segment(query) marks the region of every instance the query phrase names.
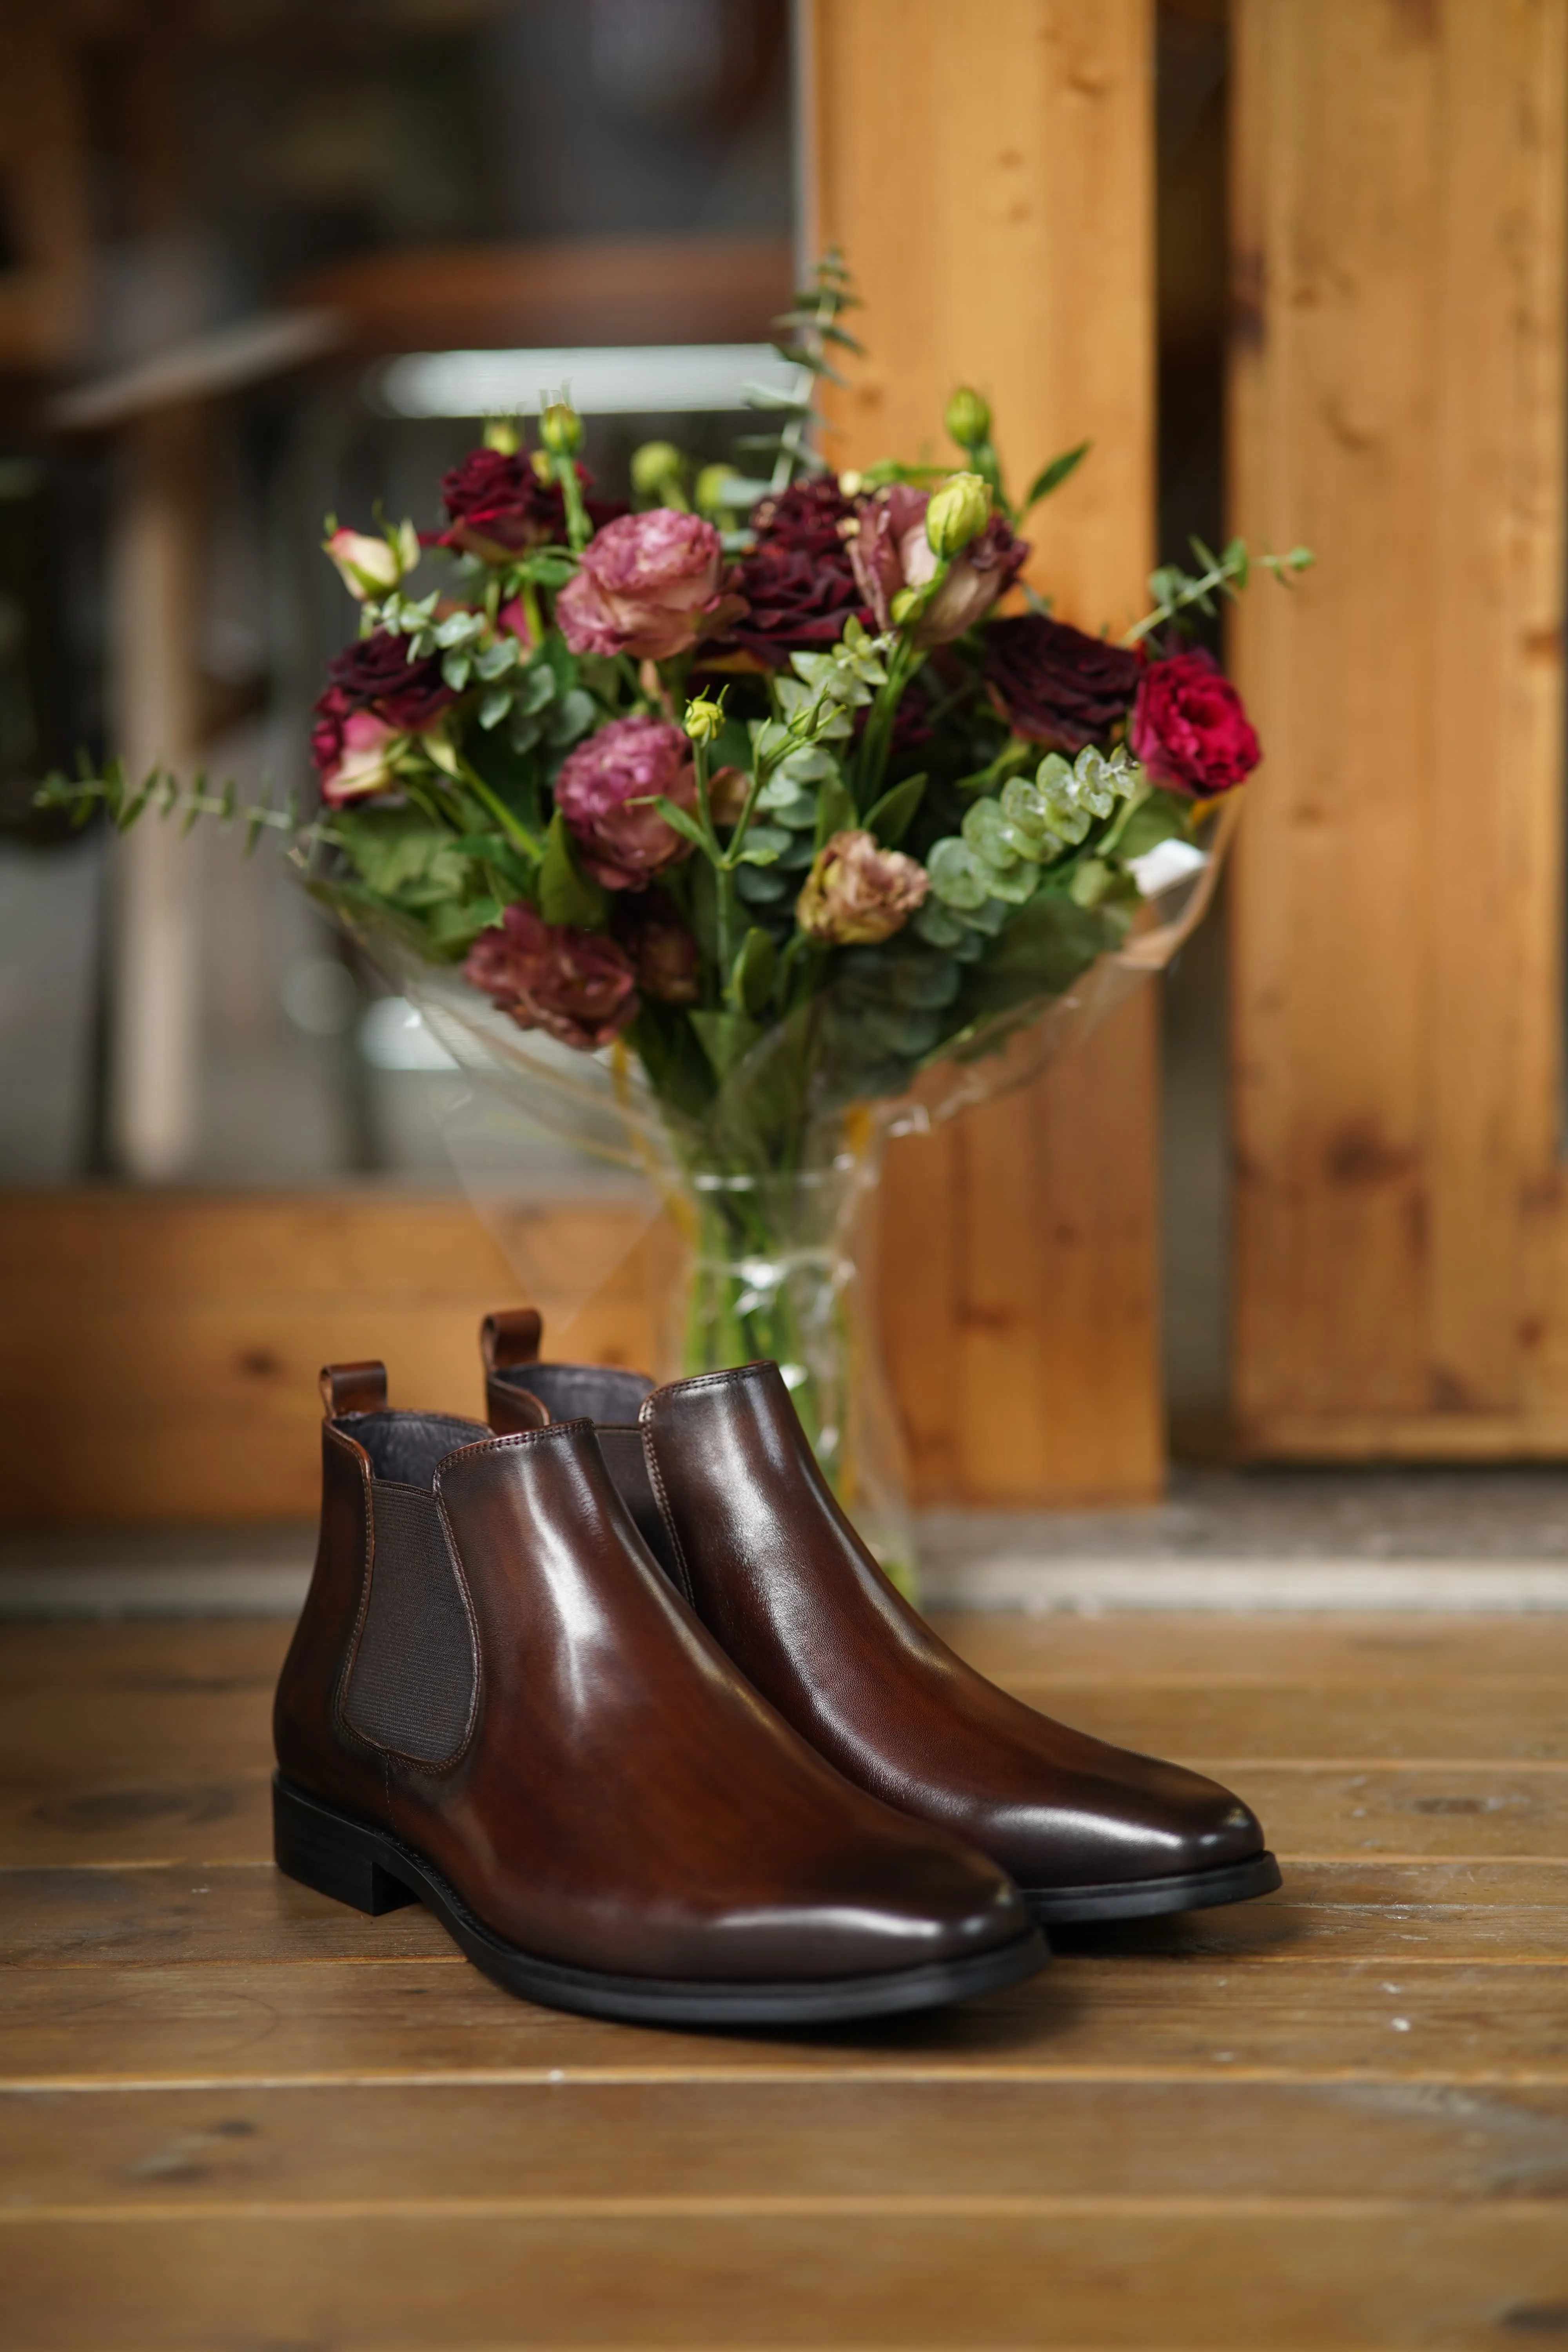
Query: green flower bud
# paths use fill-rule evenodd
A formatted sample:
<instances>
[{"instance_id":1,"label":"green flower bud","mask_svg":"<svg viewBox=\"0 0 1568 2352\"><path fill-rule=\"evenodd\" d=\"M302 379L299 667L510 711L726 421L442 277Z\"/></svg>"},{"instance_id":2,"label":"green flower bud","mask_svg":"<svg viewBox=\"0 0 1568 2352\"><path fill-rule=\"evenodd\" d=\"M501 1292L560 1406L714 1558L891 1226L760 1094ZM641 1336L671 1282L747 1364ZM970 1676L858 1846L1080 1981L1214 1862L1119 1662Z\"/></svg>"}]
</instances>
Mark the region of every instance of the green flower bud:
<instances>
[{"instance_id":1,"label":"green flower bud","mask_svg":"<svg viewBox=\"0 0 1568 2352\"><path fill-rule=\"evenodd\" d=\"M927 541L939 560L951 560L980 534L990 520L992 506L990 488L978 474L965 472L953 475L931 495L926 510L925 526Z\"/></svg>"},{"instance_id":2,"label":"green flower bud","mask_svg":"<svg viewBox=\"0 0 1568 2352\"><path fill-rule=\"evenodd\" d=\"M925 598L921 589L907 587L899 591L892 599L889 608L890 619L896 626L902 626L921 610Z\"/></svg>"},{"instance_id":3,"label":"green flower bud","mask_svg":"<svg viewBox=\"0 0 1568 2352\"><path fill-rule=\"evenodd\" d=\"M684 730L693 743L710 743L718 737L724 724L724 715L721 704L705 697L693 699L688 704L684 717Z\"/></svg>"},{"instance_id":4,"label":"green flower bud","mask_svg":"<svg viewBox=\"0 0 1568 2352\"><path fill-rule=\"evenodd\" d=\"M639 446L630 458L630 480L637 498L659 502L668 502L668 493L672 489L679 495L683 490L686 462L680 451L668 441L654 441Z\"/></svg>"},{"instance_id":5,"label":"green flower bud","mask_svg":"<svg viewBox=\"0 0 1568 2352\"><path fill-rule=\"evenodd\" d=\"M962 449L970 450L979 447L989 439L992 419L989 404L981 394L970 387L960 387L953 393L945 413L944 423L948 435Z\"/></svg>"},{"instance_id":6,"label":"green flower bud","mask_svg":"<svg viewBox=\"0 0 1568 2352\"><path fill-rule=\"evenodd\" d=\"M521 446L521 435L517 424L511 418L491 417L486 420L483 430L483 446L487 448L507 456L516 455Z\"/></svg>"},{"instance_id":7,"label":"green flower bud","mask_svg":"<svg viewBox=\"0 0 1568 2352\"><path fill-rule=\"evenodd\" d=\"M722 515L741 512L746 502L740 478L731 467L722 463L716 463L704 467L698 477L695 488L695 503L699 512L711 521Z\"/></svg>"},{"instance_id":8,"label":"green flower bud","mask_svg":"<svg viewBox=\"0 0 1568 2352\"><path fill-rule=\"evenodd\" d=\"M574 457L583 446L584 429L581 418L563 398L545 407L542 420L541 437L545 449L553 457Z\"/></svg>"}]
</instances>

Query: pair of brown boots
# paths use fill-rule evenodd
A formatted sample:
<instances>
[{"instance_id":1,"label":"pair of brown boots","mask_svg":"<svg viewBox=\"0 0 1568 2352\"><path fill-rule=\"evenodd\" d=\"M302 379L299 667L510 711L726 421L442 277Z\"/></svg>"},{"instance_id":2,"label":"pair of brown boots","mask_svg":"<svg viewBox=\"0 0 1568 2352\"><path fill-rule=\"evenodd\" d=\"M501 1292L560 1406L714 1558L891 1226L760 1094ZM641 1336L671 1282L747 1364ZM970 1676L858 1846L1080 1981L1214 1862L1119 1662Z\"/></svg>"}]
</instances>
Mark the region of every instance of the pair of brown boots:
<instances>
[{"instance_id":1,"label":"pair of brown boots","mask_svg":"<svg viewBox=\"0 0 1568 2352\"><path fill-rule=\"evenodd\" d=\"M1258 1895L1280 1884L1254 1814L1215 1782L1069 1731L997 1690L951 1653L890 1586L826 1488L776 1366L764 1362L657 1388L635 1372L539 1361L540 1318L528 1310L489 1318L482 1330L489 1425L388 1407L379 1362L324 1370L323 1499L316 1571L276 1697L275 1853L289 1875L372 1914L420 1899L484 1972L525 1998L603 2017L676 2025L821 2022L920 2008L1014 1983L1044 1965L1049 1922L1123 1919Z\"/></svg>"}]
</instances>

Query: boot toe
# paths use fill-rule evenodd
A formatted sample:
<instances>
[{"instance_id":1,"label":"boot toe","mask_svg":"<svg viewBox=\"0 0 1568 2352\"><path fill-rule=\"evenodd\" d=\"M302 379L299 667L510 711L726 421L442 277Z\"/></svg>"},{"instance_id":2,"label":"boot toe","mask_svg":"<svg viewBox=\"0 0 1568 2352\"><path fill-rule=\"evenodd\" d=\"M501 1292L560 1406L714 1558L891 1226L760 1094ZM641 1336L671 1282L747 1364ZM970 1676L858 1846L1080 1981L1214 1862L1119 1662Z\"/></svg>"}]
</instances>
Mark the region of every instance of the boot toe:
<instances>
[{"instance_id":1,"label":"boot toe","mask_svg":"<svg viewBox=\"0 0 1568 2352\"><path fill-rule=\"evenodd\" d=\"M1128 1756L1125 1770L1110 1769L1081 1777L1013 1824L1014 1832L996 1850L1018 1880L1026 1887L1117 1885L1223 1869L1252 1859L1264 1852L1263 1828L1250 1808L1222 1786L1184 1768Z\"/></svg>"}]
</instances>

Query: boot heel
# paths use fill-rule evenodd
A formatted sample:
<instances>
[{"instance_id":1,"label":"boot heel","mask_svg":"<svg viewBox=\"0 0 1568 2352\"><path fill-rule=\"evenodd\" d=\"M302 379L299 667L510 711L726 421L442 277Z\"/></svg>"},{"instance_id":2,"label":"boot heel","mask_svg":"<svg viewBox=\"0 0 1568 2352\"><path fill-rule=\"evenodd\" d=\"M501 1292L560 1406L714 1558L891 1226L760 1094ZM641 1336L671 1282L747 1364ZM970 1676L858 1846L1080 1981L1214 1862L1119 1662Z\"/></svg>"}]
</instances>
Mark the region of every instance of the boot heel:
<instances>
[{"instance_id":1,"label":"boot heel","mask_svg":"<svg viewBox=\"0 0 1568 2352\"><path fill-rule=\"evenodd\" d=\"M420 1899L376 1859L374 1834L351 1820L332 1812L275 1778L273 1785L274 1853L277 1868L303 1885L363 1913L375 1916Z\"/></svg>"}]
</instances>

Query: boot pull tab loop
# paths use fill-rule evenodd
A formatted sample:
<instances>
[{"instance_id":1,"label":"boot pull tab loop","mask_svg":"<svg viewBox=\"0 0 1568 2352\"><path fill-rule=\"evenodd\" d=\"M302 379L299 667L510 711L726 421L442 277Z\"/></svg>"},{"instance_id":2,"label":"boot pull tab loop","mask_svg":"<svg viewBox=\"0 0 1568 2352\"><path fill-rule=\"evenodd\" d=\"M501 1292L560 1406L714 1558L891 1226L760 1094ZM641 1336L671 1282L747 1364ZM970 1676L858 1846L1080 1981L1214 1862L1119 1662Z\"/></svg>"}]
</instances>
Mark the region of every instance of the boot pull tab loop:
<instances>
[{"instance_id":1,"label":"boot pull tab loop","mask_svg":"<svg viewBox=\"0 0 1568 2352\"><path fill-rule=\"evenodd\" d=\"M537 1362L542 1336L542 1320L538 1309L530 1307L497 1311L486 1317L480 1326L479 1340L483 1367L487 1373Z\"/></svg>"},{"instance_id":2,"label":"boot pull tab loop","mask_svg":"<svg viewBox=\"0 0 1568 2352\"><path fill-rule=\"evenodd\" d=\"M324 1412L329 1418L384 1409L387 1400L387 1376L384 1362L374 1360L325 1365L318 1375Z\"/></svg>"}]
</instances>

